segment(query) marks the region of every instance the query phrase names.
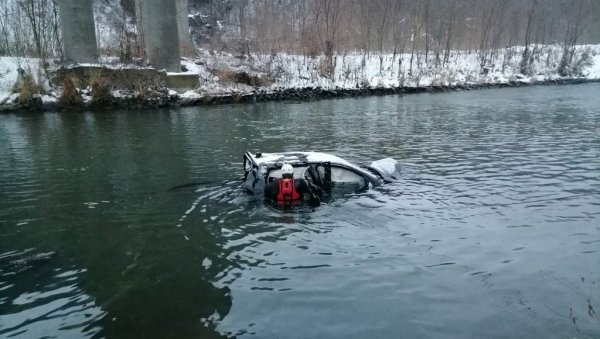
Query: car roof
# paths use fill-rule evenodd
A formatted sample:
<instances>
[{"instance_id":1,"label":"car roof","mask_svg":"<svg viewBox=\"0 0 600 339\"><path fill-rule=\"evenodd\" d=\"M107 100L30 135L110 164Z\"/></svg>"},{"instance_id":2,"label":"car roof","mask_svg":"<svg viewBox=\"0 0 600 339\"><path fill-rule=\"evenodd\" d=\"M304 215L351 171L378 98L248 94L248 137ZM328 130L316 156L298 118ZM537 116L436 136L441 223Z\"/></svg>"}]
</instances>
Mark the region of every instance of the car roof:
<instances>
[{"instance_id":1,"label":"car roof","mask_svg":"<svg viewBox=\"0 0 600 339\"><path fill-rule=\"evenodd\" d=\"M280 166L283 163L288 163L292 165L323 163L329 162L332 164L336 164L359 169L359 167L349 162L334 155L320 152L289 152L267 153L258 153L253 154L249 152L247 154L256 165L265 165L268 167L272 167L268 165Z\"/></svg>"},{"instance_id":2,"label":"car roof","mask_svg":"<svg viewBox=\"0 0 600 339\"><path fill-rule=\"evenodd\" d=\"M378 179L375 175L366 170L343 159L331 154L319 152L289 152L267 153L254 153L247 152L246 155L253 161L256 166L265 166L268 168L279 168L284 162L294 166L313 164L320 164L329 162L331 164L347 168L367 176L373 181L377 181Z\"/></svg>"}]
</instances>

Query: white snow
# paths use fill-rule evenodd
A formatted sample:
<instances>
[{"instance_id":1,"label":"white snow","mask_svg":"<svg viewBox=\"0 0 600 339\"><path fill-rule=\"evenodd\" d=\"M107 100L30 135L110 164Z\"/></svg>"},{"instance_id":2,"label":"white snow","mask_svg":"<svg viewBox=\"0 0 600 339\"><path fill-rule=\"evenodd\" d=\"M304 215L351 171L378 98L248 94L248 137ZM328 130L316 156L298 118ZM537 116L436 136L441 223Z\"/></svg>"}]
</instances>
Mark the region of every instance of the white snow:
<instances>
[{"instance_id":1,"label":"white snow","mask_svg":"<svg viewBox=\"0 0 600 339\"><path fill-rule=\"evenodd\" d=\"M374 161L370 164L371 166L384 172L390 174L394 174L398 165L398 161L397 161L392 158L386 158L380 160Z\"/></svg>"},{"instance_id":2,"label":"white snow","mask_svg":"<svg viewBox=\"0 0 600 339\"><path fill-rule=\"evenodd\" d=\"M592 59L593 65L587 69L587 78L592 79L600 79L600 48L596 48L596 55L593 55Z\"/></svg>"},{"instance_id":3,"label":"white snow","mask_svg":"<svg viewBox=\"0 0 600 339\"><path fill-rule=\"evenodd\" d=\"M187 91L184 93L179 95L180 98L191 99L198 99L202 98L202 95L192 90L188 91Z\"/></svg>"},{"instance_id":4,"label":"white snow","mask_svg":"<svg viewBox=\"0 0 600 339\"><path fill-rule=\"evenodd\" d=\"M33 59L14 57L0 57L0 103L4 101L12 93L12 89L17 80L18 74L18 68L21 68L26 71L35 76L38 74L39 59Z\"/></svg>"},{"instance_id":5,"label":"white snow","mask_svg":"<svg viewBox=\"0 0 600 339\"><path fill-rule=\"evenodd\" d=\"M520 66L523 47L518 47L500 50L494 61L485 65L485 72L481 72L480 61L477 53L469 53L462 51L453 51L448 64L436 64L434 56L430 56L428 61L424 62L422 55L414 59L411 73L410 68L410 54L395 55L385 54L381 57L376 54L364 55L358 52L334 56L334 70L332 78L322 75L324 56L319 56L314 58L283 53L272 55L255 55L243 57L235 57L230 54L204 50L198 50L199 59L193 60L182 58L182 63L187 69L186 74L198 74L200 87L178 95L182 99L199 99L205 96L240 95L261 91L271 92L283 89L294 88L320 87L324 89L351 89L369 87L389 88L398 87L415 87L490 84L499 84L514 81L525 83L558 79L562 78L557 72L560 62L561 46L532 46L541 51L538 58L534 58L531 68L531 76L521 75ZM22 68L38 79L45 81L39 71L39 60L26 58L0 57L0 105L14 101L11 92L17 78L17 68ZM574 78L593 80L600 79L600 45L583 45L577 47L576 57L573 64L579 64L579 70ZM144 68L116 63L114 58L102 58L102 64L88 64L87 66L109 67L113 69L128 68ZM241 73L263 82L263 86L252 86L235 82L233 76ZM47 93L42 97L45 102L56 101L56 93ZM112 94L117 98L127 97L128 93L116 91ZM588 54L588 60L582 60L582 54ZM86 94L85 100L90 100Z\"/></svg>"},{"instance_id":6,"label":"white snow","mask_svg":"<svg viewBox=\"0 0 600 339\"><path fill-rule=\"evenodd\" d=\"M320 152L283 152L281 153L262 153L261 157L257 158L254 154L254 159L258 165L268 164L272 164L276 163L280 161L284 161L292 164L300 161L299 156L306 156L306 161L313 163L319 163L330 162L334 164L338 164L354 168L360 168L345 160L334 155Z\"/></svg>"},{"instance_id":7,"label":"white snow","mask_svg":"<svg viewBox=\"0 0 600 339\"><path fill-rule=\"evenodd\" d=\"M43 94L45 95L41 95L41 99L43 103L53 103L57 101L56 97Z\"/></svg>"},{"instance_id":8,"label":"white snow","mask_svg":"<svg viewBox=\"0 0 600 339\"><path fill-rule=\"evenodd\" d=\"M533 76L525 76L520 73L522 47L500 50L494 62L486 65L487 72L482 74L478 54L454 50L448 64L436 64L432 55L426 64L421 58L419 65L414 59L412 73L409 66L410 54L395 55L387 54L381 58L380 70L380 55L364 55L360 53L352 53L334 56L335 72L331 79L320 74L324 57L311 58L298 55L280 54L243 59L232 57L226 53L204 53L201 58L204 64L201 68L194 64L200 77L199 93L220 94L243 93L251 92L257 88L243 84L225 81L212 73L211 70L226 70L239 73L244 72L252 76L273 78L273 83L259 88L268 91L289 88L320 87L326 89L350 89L364 87L381 87L379 88L442 86L465 84L492 84L516 81L525 83L562 78L556 73L560 62L561 46L537 46L542 52L539 59L534 59L531 67ZM583 67L580 78L591 79L600 79L600 45L577 46L579 57L586 49L591 57L592 64ZM192 67L190 62L184 65Z\"/></svg>"},{"instance_id":9,"label":"white snow","mask_svg":"<svg viewBox=\"0 0 600 339\"><path fill-rule=\"evenodd\" d=\"M113 97L118 99L120 98L124 98L127 96L125 95L120 91L122 90L113 90L115 91L111 91L113 92L111 93Z\"/></svg>"}]
</instances>

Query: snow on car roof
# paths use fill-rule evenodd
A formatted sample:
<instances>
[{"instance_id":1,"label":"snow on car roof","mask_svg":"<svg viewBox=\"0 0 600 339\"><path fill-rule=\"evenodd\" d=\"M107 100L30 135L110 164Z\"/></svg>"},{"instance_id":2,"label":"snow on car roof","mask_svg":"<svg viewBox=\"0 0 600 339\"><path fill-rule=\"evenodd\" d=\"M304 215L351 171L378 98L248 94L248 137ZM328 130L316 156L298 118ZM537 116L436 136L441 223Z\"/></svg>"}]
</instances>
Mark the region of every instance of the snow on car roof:
<instances>
[{"instance_id":1,"label":"snow on car roof","mask_svg":"<svg viewBox=\"0 0 600 339\"><path fill-rule=\"evenodd\" d=\"M359 167L349 162L334 155L320 152L282 152L278 153L263 153L257 158L255 153L251 155L258 166L262 164L266 165L275 164L279 162L284 162L292 164L292 165L300 163L321 163L328 162L354 168L360 169Z\"/></svg>"},{"instance_id":2,"label":"snow on car roof","mask_svg":"<svg viewBox=\"0 0 600 339\"><path fill-rule=\"evenodd\" d=\"M303 164L320 164L328 162L333 165L346 168L362 175L367 178L373 183L379 183L379 177L369 171L351 163L343 159L331 154L319 152L290 152L268 153L259 153L253 154L247 151L246 155L249 156L256 166L264 166L272 169L275 168L279 168L284 162L292 165L293 166L300 166Z\"/></svg>"}]
</instances>

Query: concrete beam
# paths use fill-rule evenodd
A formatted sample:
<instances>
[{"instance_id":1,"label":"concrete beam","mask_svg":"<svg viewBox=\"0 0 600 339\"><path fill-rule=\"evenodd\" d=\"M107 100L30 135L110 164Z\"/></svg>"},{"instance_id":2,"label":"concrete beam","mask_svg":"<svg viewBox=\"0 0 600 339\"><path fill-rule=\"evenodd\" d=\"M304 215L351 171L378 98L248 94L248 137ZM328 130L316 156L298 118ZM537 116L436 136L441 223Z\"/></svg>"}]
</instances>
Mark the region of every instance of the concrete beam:
<instances>
[{"instance_id":1,"label":"concrete beam","mask_svg":"<svg viewBox=\"0 0 600 339\"><path fill-rule=\"evenodd\" d=\"M169 74L166 79L167 87L181 93L197 88L199 84L199 78L198 74L181 73L179 74Z\"/></svg>"}]
</instances>

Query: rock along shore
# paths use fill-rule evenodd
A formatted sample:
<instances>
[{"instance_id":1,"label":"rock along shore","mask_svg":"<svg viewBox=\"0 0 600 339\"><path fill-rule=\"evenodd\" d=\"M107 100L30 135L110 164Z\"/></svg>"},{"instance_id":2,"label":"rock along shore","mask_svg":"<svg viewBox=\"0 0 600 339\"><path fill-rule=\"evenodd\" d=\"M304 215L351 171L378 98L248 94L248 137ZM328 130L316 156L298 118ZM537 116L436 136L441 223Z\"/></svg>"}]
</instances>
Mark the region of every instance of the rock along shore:
<instances>
[{"instance_id":1,"label":"rock along shore","mask_svg":"<svg viewBox=\"0 0 600 339\"><path fill-rule=\"evenodd\" d=\"M405 87L371 87L351 89L343 88L326 88L316 87L294 88L285 88L274 90L266 90L258 89L251 92L237 93L222 95L201 95L192 97L180 96L176 94L169 94L169 91L156 91L149 95L130 97L115 98L109 103L101 105L95 105L89 101L78 107L61 107L59 103L54 101L44 102L40 99L34 101L33 105L23 106L16 103L0 104L0 112L53 111L68 111L122 109L141 109L162 107L197 106L275 101L303 101L334 98L368 96L396 95L426 93L434 93L482 89L550 85L559 85L593 83L600 82L600 79L572 78L564 78L565 79L548 80L533 82L526 82L514 81L505 83L464 84L445 86Z\"/></svg>"}]
</instances>

